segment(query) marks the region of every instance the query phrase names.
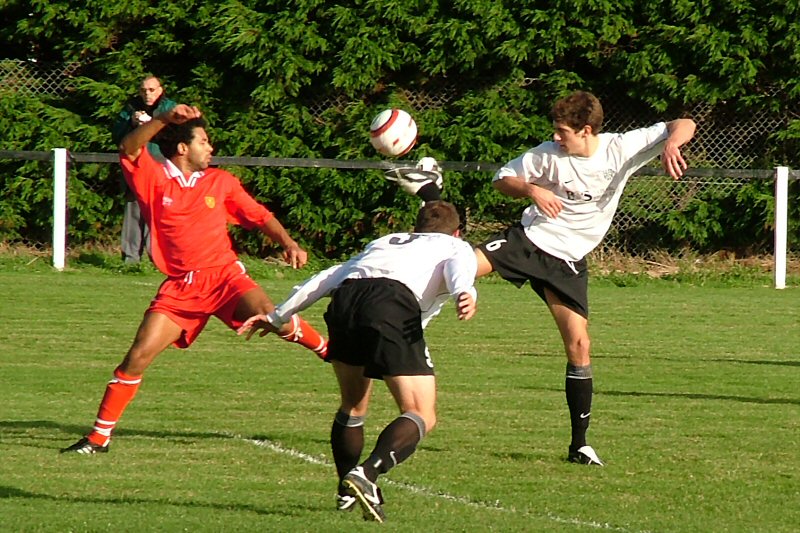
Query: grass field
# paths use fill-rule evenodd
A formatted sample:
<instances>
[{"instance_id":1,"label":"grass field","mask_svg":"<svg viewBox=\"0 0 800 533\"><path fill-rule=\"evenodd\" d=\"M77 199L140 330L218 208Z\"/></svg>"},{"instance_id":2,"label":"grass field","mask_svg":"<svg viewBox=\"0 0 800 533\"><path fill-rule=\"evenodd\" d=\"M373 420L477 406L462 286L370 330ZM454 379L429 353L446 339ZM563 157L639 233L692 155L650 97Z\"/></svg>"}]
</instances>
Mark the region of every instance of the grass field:
<instances>
[{"instance_id":1,"label":"grass field","mask_svg":"<svg viewBox=\"0 0 800 533\"><path fill-rule=\"evenodd\" d=\"M479 316L467 323L456 321L450 306L430 326L427 335L439 377L439 427L423 441L416 455L382 478L388 521L383 527L333 510L335 479L327 438L338 398L330 369L308 352L270 337L247 342L214 321L190 350L164 352L147 373L139 394L123 417L109 454L91 457L58 455L57 450L79 438L92 422L107 379L129 345L143 311L162 278L156 274L121 274L89 269L59 273L15 267L0 272L0 531L314 531L446 531L797 532L800 514L800 299L797 288L778 291L765 286L701 287L660 281L621 288L598 280L591 287L595 393L590 441L608 465L601 469L565 463L569 434L563 388L565 362L560 341L546 309L530 291L492 280L480 282ZM395 412L387 391L378 387L366 428L369 445ZM263 282L273 297L285 296L294 282L276 278ZM321 326L322 302L304 313L311 322Z\"/></svg>"}]
</instances>

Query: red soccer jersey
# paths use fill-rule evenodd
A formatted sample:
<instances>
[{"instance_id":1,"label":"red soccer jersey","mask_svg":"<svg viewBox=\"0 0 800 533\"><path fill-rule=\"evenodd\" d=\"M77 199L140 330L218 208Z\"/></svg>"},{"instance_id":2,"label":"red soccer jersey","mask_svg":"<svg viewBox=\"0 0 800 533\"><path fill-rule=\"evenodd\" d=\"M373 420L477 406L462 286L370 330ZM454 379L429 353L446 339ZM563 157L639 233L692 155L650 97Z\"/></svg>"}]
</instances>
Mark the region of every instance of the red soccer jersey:
<instances>
[{"instance_id":1,"label":"red soccer jersey","mask_svg":"<svg viewBox=\"0 0 800 533\"><path fill-rule=\"evenodd\" d=\"M227 171L211 168L186 176L168 159L163 165L155 160L144 147L139 157L133 161L121 154L120 161L126 181L135 194L144 217L150 227L152 260L160 271L170 277L181 276L190 271L229 264L237 260L228 232L228 222L235 223L249 229L262 226L274 216L267 208L260 204L244 190L239 180Z\"/></svg>"}]
</instances>

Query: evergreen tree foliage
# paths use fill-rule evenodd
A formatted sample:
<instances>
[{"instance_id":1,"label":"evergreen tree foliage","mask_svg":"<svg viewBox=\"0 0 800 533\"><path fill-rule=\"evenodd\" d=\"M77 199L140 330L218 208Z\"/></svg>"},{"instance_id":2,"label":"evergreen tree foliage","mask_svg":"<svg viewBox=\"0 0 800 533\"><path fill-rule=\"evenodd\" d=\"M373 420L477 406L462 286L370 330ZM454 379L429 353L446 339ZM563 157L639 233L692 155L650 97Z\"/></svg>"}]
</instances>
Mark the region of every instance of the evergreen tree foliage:
<instances>
[{"instance_id":1,"label":"evergreen tree foliage","mask_svg":"<svg viewBox=\"0 0 800 533\"><path fill-rule=\"evenodd\" d=\"M447 161L505 161L552 135L547 114L553 99L579 87L601 94L621 94L669 116L680 116L699 102L734 104L742 109L773 110L797 118L800 89L800 3L775 0L515 0L405 0L297 0L289 3L272 0L188 0L178 3L137 0L0 0L0 59L28 60L31 66L76 65L65 74L67 93L25 92L8 80L0 80L0 150L46 150L63 145L74 152L112 152L109 129L116 114L146 73L159 76L171 99L200 106L210 121L210 134L218 155L354 159L379 159L368 143L368 122L381 109L397 105L413 112L420 128L419 144L410 157L428 155ZM378 234L411 226L416 202L388 186L377 171L337 171L329 169L233 168L257 198L266 203L306 246L332 259L347 255ZM754 183L732 199L706 199L705 204L661 222L677 242L712 248L730 242L757 250L770 243L769 202L762 185ZM5 240L48 240L52 203L47 163L0 161L0 235ZM70 242L116 240L123 210L116 165L73 165L70 181ZM448 173L446 195L481 220L504 219L520 207L492 191L487 174ZM763 168L777 164L800 167L800 120L794 118L773 134L768 152L758 155ZM440 94L451 95L442 104L415 109L409 94ZM236 237L247 251L266 254L260 239L244 233ZM800 219L800 202L794 202L792 221ZM800 197L796 181L791 194Z\"/></svg>"}]
</instances>

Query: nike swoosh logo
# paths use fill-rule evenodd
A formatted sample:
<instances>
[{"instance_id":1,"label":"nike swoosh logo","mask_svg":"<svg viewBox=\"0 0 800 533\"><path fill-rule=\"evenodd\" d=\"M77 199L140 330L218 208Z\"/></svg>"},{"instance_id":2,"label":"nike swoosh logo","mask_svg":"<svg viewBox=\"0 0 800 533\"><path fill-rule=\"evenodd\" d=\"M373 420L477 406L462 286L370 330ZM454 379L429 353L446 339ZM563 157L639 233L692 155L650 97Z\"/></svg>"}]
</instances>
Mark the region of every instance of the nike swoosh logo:
<instances>
[{"instance_id":1,"label":"nike swoosh logo","mask_svg":"<svg viewBox=\"0 0 800 533\"><path fill-rule=\"evenodd\" d=\"M589 417L591 413L590 412L588 413L582 413L579 415L581 419L584 419Z\"/></svg>"}]
</instances>

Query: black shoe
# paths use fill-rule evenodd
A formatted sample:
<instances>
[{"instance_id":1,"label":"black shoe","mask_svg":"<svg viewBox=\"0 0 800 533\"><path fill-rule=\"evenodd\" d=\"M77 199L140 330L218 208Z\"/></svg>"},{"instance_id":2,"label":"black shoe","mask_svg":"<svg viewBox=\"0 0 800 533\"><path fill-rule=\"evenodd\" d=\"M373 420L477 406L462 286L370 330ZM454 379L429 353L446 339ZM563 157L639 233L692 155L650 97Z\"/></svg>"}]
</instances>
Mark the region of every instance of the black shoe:
<instances>
[{"instance_id":1,"label":"black shoe","mask_svg":"<svg viewBox=\"0 0 800 533\"><path fill-rule=\"evenodd\" d=\"M600 459L592 447L587 445L585 445L574 451L570 450L567 459L569 462L588 465L604 466L604 463Z\"/></svg>"},{"instance_id":2,"label":"black shoe","mask_svg":"<svg viewBox=\"0 0 800 533\"><path fill-rule=\"evenodd\" d=\"M110 450L108 446L99 446L89 441L87 437L84 437L74 444L66 448L61 449L59 453L69 453L69 452L87 455L99 453L106 453Z\"/></svg>"},{"instance_id":3,"label":"black shoe","mask_svg":"<svg viewBox=\"0 0 800 533\"><path fill-rule=\"evenodd\" d=\"M342 484L349 495L356 498L361 505L364 519L370 521L384 522L386 518L382 508L383 500L381 492L377 485L368 479L365 475L362 466L357 466L342 478Z\"/></svg>"},{"instance_id":4,"label":"black shoe","mask_svg":"<svg viewBox=\"0 0 800 533\"><path fill-rule=\"evenodd\" d=\"M412 195L417 195L422 188L430 184L434 184L440 192L443 188L443 179L441 170L436 160L430 157L424 157L419 161L415 167L400 167L389 170L385 172L385 178L391 181L395 181L402 190Z\"/></svg>"}]
</instances>

